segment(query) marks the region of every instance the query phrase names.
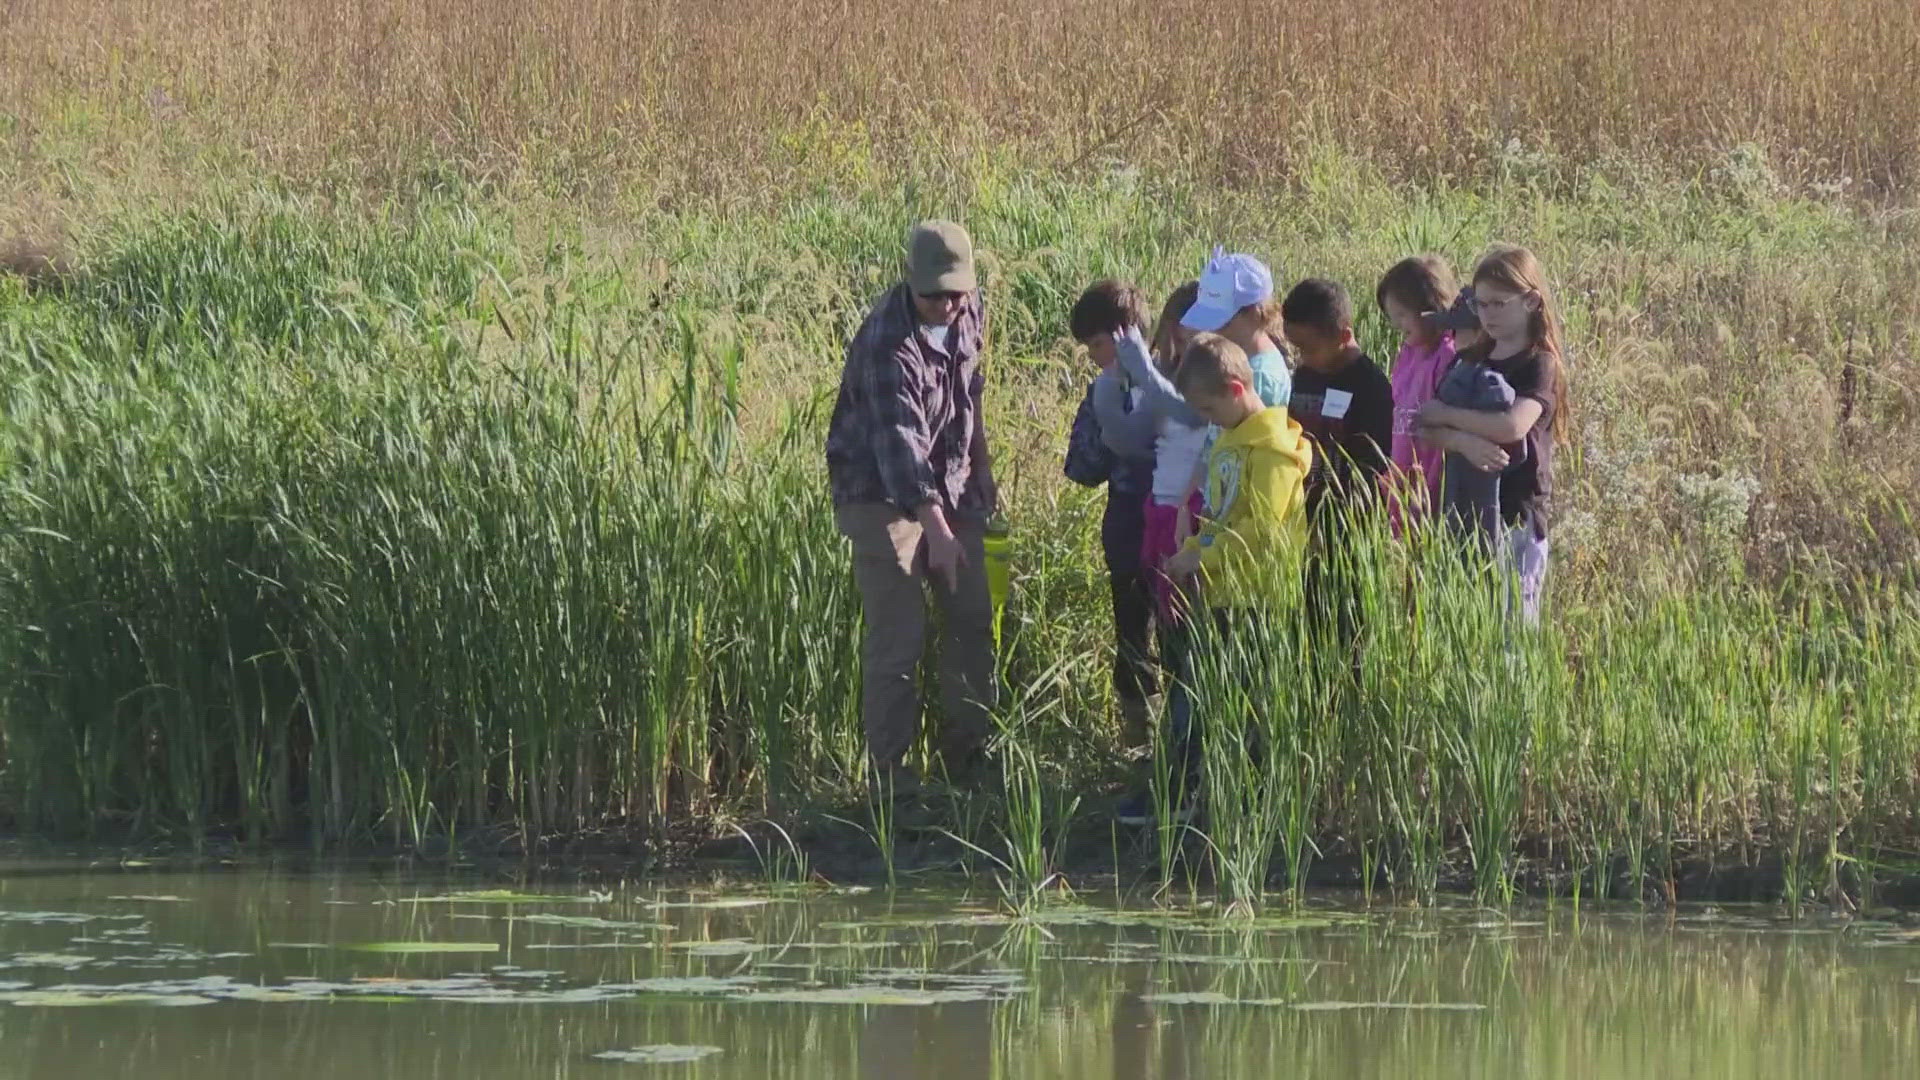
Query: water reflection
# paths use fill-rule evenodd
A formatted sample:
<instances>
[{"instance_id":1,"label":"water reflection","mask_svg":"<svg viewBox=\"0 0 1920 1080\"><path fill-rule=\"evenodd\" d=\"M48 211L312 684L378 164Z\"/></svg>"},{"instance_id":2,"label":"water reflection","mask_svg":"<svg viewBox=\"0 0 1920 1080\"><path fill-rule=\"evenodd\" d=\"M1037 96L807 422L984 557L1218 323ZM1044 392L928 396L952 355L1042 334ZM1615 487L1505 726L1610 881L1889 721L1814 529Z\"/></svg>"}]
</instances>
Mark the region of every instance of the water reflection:
<instances>
[{"instance_id":1,"label":"water reflection","mask_svg":"<svg viewBox=\"0 0 1920 1080\"><path fill-rule=\"evenodd\" d=\"M1642 1077L1647 1075L1908 1076L1920 1049L1920 934L1900 921L1794 925L1757 909L1652 915L1633 910L1350 912L1329 904L1247 925L1156 912L1054 910L1035 923L1012 922L981 905L935 896L712 896L630 885L597 900L582 890L538 897L456 895L477 885L361 874L296 875L251 871L220 874L57 874L0 878L0 1075L268 1076L546 1077L648 1075L729 1078L1065 1077L1092 1080L1195 1080L1222 1076L1333 1075Z\"/></svg>"}]
</instances>

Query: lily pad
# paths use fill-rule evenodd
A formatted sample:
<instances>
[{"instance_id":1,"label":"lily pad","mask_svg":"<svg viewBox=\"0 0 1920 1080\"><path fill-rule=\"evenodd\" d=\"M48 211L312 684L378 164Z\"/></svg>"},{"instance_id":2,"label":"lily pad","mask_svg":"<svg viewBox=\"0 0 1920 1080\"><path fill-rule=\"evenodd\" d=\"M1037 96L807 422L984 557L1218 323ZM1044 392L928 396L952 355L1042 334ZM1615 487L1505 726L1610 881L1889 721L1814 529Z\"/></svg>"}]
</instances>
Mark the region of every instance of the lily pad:
<instances>
[{"instance_id":1,"label":"lily pad","mask_svg":"<svg viewBox=\"0 0 1920 1080\"><path fill-rule=\"evenodd\" d=\"M1184 930L1191 933L1254 932L1275 932L1330 928L1337 925L1364 923L1366 917L1344 913L1315 911L1307 914L1225 916L1216 913L1169 909L1117 910L1086 906L1062 906L1034 913L1027 917L1032 921L1050 925L1141 927Z\"/></svg>"},{"instance_id":2,"label":"lily pad","mask_svg":"<svg viewBox=\"0 0 1920 1080\"><path fill-rule=\"evenodd\" d=\"M1284 999L1252 998L1238 998L1212 991L1168 993L1141 995L1141 1000L1148 1003L1166 1005L1245 1006L1286 1006L1292 1003Z\"/></svg>"},{"instance_id":3,"label":"lily pad","mask_svg":"<svg viewBox=\"0 0 1920 1080\"><path fill-rule=\"evenodd\" d=\"M1166 954L1152 958L1167 963L1203 965L1241 966L1283 965L1315 965L1322 962L1311 958L1242 956L1210 954Z\"/></svg>"},{"instance_id":4,"label":"lily pad","mask_svg":"<svg viewBox=\"0 0 1920 1080\"><path fill-rule=\"evenodd\" d=\"M141 917L136 915L116 915L112 916L71 912L0 910L0 922L15 922L37 925L82 924L104 919L136 919Z\"/></svg>"},{"instance_id":5,"label":"lily pad","mask_svg":"<svg viewBox=\"0 0 1920 1080\"><path fill-rule=\"evenodd\" d=\"M24 991L0 995L0 999L18 1006L41 1007L80 1007L114 1005L142 1005L171 1007L213 1004L216 999L192 994L169 994L130 992L112 992L100 987L102 992L58 988L38 991Z\"/></svg>"},{"instance_id":6,"label":"lily pad","mask_svg":"<svg viewBox=\"0 0 1920 1080\"><path fill-rule=\"evenodd\" d=\"M668 930L673 928L666 923L620 921L588 916L574 916L544 913L510 916L511 921L548 925L575 927L591 929L652 930Z\"/></svg>"},{"instance_id":7,"label":"lily pad","mask_svg":"<svg viewBox=\"0 0 1920 1080\"><path fill-rule=\"evenodd\" d=\"M920 969L896 968L880 968L861 971L860 978L884 982L906 982L972 988L1010 990L1024 989L1026 980L1022 972L1010 970L972 972L935 971Z\"/></svg>"},{"instance_id":8,"label":"lily pad","mask_svg":"<svg viewBox=\"0 0 1920 1080\"><path fill-rule=\"evenodd\" d=\"M0 960L0 967L56 967L71 970L92 962L93 958L82 954L60 953L23 953L5 960Z\"/></svg>"},{"instance_id":9,"label":"lily pad","mask_svg":"<svg viewBox=\"0 0 1920 1080\"><path fill-rule=\"evenodd\" d=\"M629 1063L658 1064L694 1062L724 1052L718 1047L699 1045L683 1045L659 1044L628 1049L604 1051L591 1055L597 1059Z\"/></svg>"},{"instance_id":10,"label":"lily pad","mask_svg":"<svg viewBox=\"0 0 1920 1080\"><path fill-rule=\"evenodd\" d=\"M1002 926L1010 925L1017 921L1013 916L995 913L977 913L939 916L891 916L864 921L844 922L823 922L817 927L823 931L844 932L890 930L909 928L936 928Z\"/></svg>"},{"instance_id":11,"label":"lily pad","mask_svg":"<svg viewBox=\"0 0 1920 1080\"><path fill-rule=\"evenodd\" d=\"M660 977L644 979L635 982L603 985L601 989L614 992L635 992L653 994L731 994L754 986L767 980L751 976L711 977L690 976L686 977Z\"/></svg>"},{"instance_id":12,"label":"lily pad","mask_svg":"<svg viewBox=\"0 0 1920 1080\"><path fill-rule=\"evenodd\" d=\"M145 966L153 966L188 963L204 963L210 961L247 958L254 954L239 951L210 953L179 947L167 946L154 949L150 952L141 954L117 955L109 958L111 962Z\"/></svg>"},{"instance_id":13,"label":"lily pad","mask_svg":"<svg viewBox=\"0 0 1920 1080\"><path fill-rule=\"evenodd\" d=\"M496 942L446 942L424 941L395 941L346 944L338 946L341 950L360 952L388 954L443 954L488 953L498 952L501 946Z\"/></svg>"},{"instance_id":14,"label":"lily pad","mask_svg":"<svg viewBox=\"0 0 1920 1080\"><path fill-rule=\"evenodd\" d=\"M733 939L679 942L671 944L671 948L685 951L687 955L709 957L733 957L751 955L765 950L770 947L762 943Z\"/></svg>"},{"instance_id":15,"label":"lily pad","mask_svg":"<svg viewBox=\"0 0 1920 1080\"><path fill-rule=\"evenodd\" d=\"M330 997L328 993L311 991L303 988L271 987L241 985L236 987L229 993L220 995L220 1000L232 1000L266 1004L323 1001Z\"/></svg>"},{"instance_id":16,"label":"lily pad","mask_svg":"<svg viewBox=\"0 0 1920 1080\"><path fill-rule=\"evenodd\" d=\"M730 995L729 1000L748 1003L821 1004L868 1006L910 1006L923 1007L949 1003L991 1001L995 995L979 990L909 990L879 985L863 985L833 988L795 989L754 991Z\"/></svg>"},{"instance_id":17,"label":"lily pad","mask_svg":"<svg viewBox=\"0 0 1920 1080\"><path fill-rule=\"evenodd\" d=\"M503 889L458 892L442 895L398 899L396 903L413 904L440 903L479 904L582 903L590 903L596 901L593 896L573 894L535 894Z\"/></svg>"},{"instance_id":18,"label":"lily pad","mask_svg":"<svg viewBox=\"0 0 1920 1080\"><path fill-rule=\"evenodd\" d=\"M1441 1011L1460 1012L1485 1010L1485 1005L1467 1002L1404 1002L1382 1001L1366 1002L1344 1001L1298 1002L1292 1006L1299 1011L1391 1010L1412 1011Z\"/></svg>"}]
</instances>

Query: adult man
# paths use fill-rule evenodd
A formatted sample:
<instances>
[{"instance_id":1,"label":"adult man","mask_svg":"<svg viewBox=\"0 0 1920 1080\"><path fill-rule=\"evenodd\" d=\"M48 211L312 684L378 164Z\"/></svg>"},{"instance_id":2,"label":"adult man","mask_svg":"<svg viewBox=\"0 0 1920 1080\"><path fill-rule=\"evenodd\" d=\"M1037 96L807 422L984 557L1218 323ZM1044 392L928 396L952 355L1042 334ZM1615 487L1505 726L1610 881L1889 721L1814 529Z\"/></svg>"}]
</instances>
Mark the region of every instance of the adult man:
<instances>
[{"instance_id":1,"label":"adult man","mask_svg":"<svg viewBox=\"0 0 1920 1080\"><path fill-rule=\"evenodd\" d=\"M882 791L900 793L916 786L904 760L918 734L920 705L916 684L926 628L925 593L929 585L943 610L940 674L945 725L937 742L949 774L956 778L975 769L989 731L989 713L996 691L991 604L985 571L984 525L998 498L990 469L981 412L983 379L978 368L985 318L968 233L952 222L927 221L913 227L908 237L906 279L878 299L847 349L844 373L825 448L838 526L850 542L864 616L862 713L868 749Z\"/></svg>"}]
</instances>

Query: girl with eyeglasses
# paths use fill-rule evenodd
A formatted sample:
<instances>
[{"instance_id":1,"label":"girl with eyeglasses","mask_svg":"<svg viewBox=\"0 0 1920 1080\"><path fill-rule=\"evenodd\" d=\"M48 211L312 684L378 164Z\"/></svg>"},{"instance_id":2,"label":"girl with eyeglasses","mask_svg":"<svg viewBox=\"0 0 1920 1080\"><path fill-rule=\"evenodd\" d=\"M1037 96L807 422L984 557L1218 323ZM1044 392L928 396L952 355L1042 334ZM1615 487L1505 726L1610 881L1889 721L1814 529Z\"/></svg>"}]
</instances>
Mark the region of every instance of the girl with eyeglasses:
<instances>
[{"instance_id":1,"label":"girl with eyeglasses","mask_svg":"<svg viewBox=\"0 0 1920 1080\"><path fill-rule=\"evenodd\" d=\"M1504 533L1494 544L1499 560L1513 578L1525 622L1537 624L1549 553L1548 537L1555 447L1566 440L1566 384L1562 324L1538 259L1524 247L1496 246L1477 264L1472 280L1474 313L1478 316L1484 339L1460 354L1461 361L1483 364L1512 387L1513 403L1505 409L1482 411L1431 401L1421 407L1414 421L1420 438L1467 459L1475 468L1499 475L1498 518Z\"/></svg>"}]
</instances>

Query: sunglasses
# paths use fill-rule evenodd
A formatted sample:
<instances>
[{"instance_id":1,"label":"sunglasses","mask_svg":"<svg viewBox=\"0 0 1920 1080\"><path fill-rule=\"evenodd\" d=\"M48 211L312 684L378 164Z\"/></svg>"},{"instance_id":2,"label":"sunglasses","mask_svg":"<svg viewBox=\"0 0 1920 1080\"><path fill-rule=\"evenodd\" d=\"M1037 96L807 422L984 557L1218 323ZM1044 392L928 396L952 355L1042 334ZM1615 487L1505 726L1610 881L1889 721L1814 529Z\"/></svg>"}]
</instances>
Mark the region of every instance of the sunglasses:
<instances>
[{"instance_id":1,"label":"sunglasses","mask_svg":"<svg viewBox=\"0 0 1920 1080\"><path fill-rule=\"evenodd\" d=\"M958 291L937 291L939 292L921 293L917 294L921 299L932 302L934 301L955 304L963 302L968 294Z\"/></svg>"}]
</instances>

